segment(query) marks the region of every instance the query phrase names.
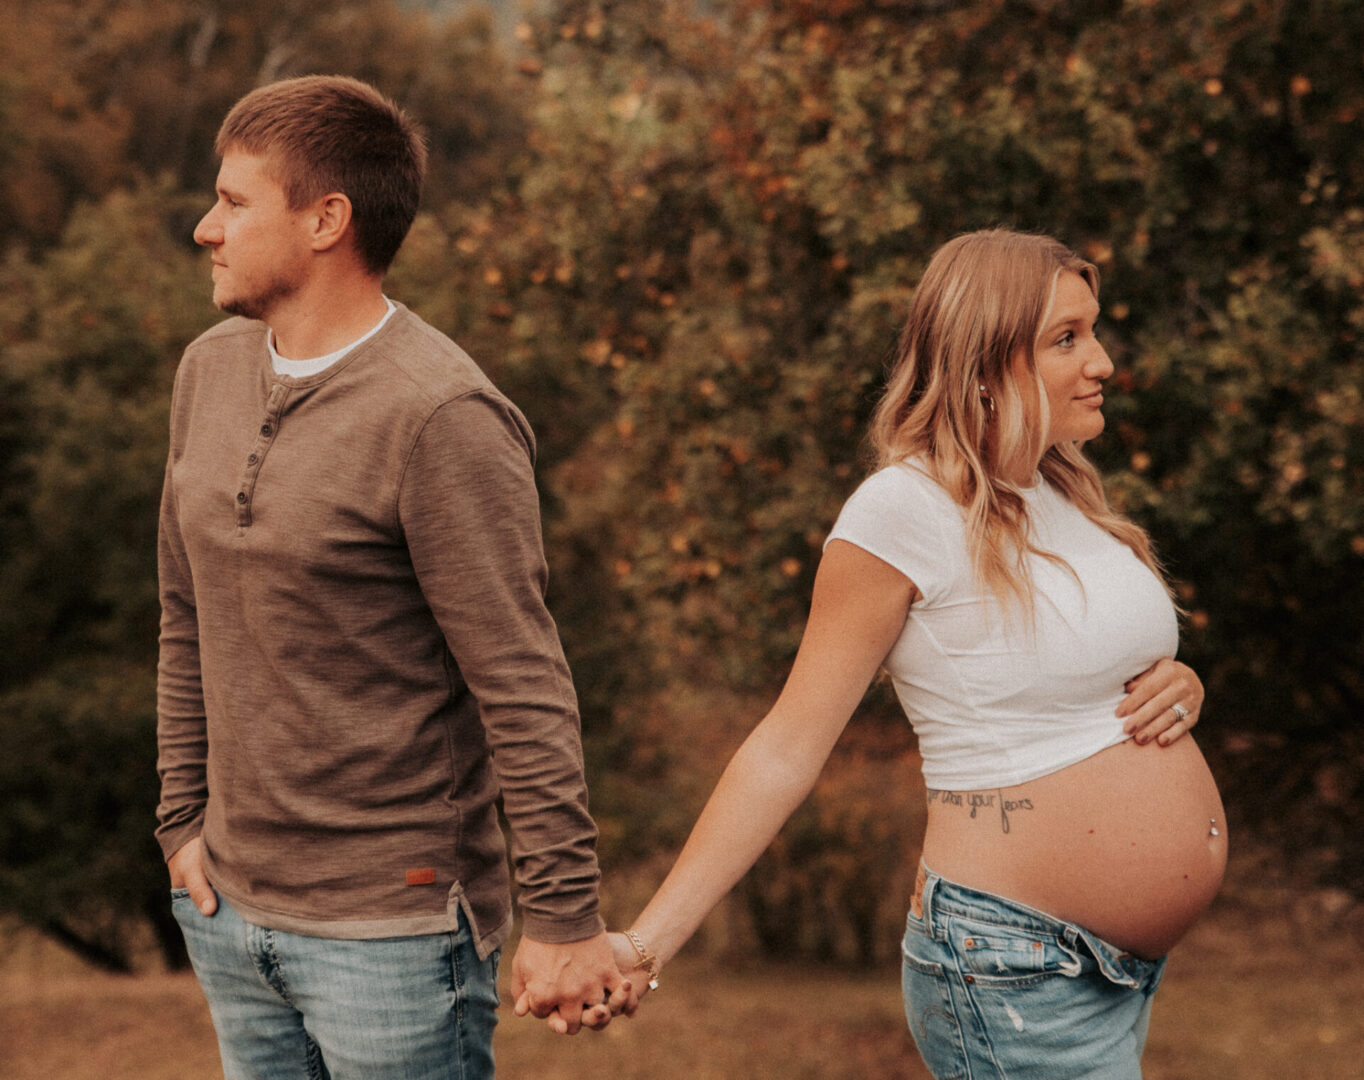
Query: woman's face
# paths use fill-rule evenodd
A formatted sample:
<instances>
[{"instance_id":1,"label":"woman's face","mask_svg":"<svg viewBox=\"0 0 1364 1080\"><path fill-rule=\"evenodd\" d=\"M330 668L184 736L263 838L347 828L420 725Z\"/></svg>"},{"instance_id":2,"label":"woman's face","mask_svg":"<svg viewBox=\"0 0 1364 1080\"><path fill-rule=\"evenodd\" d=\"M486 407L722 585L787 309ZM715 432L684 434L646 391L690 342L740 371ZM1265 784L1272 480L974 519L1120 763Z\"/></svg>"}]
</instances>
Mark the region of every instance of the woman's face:
<instances>
[{"instance_id":1,"label":"woman's face","mask_svg":"<svg viewBox=\"0 0 1364 1080\"><path fill-rule=\"evenodd\" d=\"M1064 442L1083 441L1097 437L1104 428L1102 382L1113 373L1113 364L1095 334L1095 325L1100 309L1097 299L1084 278L1074 271L1062 270L1058 274L1051 303L1043 319L1035 347L1036 370L1049 409L1049 424L1046 441L1048 447Z\"/></svg>"}]
</instances>

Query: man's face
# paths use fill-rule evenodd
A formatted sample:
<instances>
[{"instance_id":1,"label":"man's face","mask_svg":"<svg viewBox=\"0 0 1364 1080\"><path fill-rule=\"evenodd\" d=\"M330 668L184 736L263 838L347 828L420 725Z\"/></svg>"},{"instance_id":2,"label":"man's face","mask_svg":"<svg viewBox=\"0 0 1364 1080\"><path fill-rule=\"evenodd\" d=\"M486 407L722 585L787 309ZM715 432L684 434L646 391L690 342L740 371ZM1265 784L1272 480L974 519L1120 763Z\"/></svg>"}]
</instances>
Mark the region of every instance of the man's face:
<instances>
[{"instance_id":1,"label":"man's face","mask_svg":"<svg viewBox=\"0 0 1364 1080\"><path fill-rule=\"evenodd\" d=\"M217 201L195 228L194 240L212 252L215 305L227 313L269 321L271 312L298 292L307 278L312 250L308 240L307 212L290 210L281 184L274 177L271 158L230 149L223 158L216 185Z\"/></svg>"}]
</instances>

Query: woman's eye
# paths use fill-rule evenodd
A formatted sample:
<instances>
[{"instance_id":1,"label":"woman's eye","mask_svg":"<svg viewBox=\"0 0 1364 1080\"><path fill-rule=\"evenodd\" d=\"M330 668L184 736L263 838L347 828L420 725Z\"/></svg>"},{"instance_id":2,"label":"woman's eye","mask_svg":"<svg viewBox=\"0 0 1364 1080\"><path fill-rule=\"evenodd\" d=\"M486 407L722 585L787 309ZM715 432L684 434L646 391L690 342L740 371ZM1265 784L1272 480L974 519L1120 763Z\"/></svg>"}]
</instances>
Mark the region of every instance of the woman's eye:
<instances>
[{"instance_id":1,"label":"woman's eye","mask_svg":"<svg viewBox=\"0 0 1364 1080\"><path fill-rule=\"evenodd\" d=\"M1067 331L1057 342L1058 346L1067 347L1074 343L1074 336L1073 332Z\"/></svg>"}]
</instances>

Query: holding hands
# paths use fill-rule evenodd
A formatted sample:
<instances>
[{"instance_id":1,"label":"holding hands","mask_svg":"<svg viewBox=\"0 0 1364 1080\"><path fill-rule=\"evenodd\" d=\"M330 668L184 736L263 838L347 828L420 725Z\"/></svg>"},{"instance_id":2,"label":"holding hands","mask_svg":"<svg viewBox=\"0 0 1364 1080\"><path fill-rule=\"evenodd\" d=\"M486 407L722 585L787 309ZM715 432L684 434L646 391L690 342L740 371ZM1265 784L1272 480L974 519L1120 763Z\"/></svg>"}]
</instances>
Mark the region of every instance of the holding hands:
<instances>
[{"instance_id":1,"label":"holding hands","mask_svg":"<svg viewBox=\"0 0 1364 1080\"><path fill-rule=\"evenodd\" d=\"M613 944L603 931L591 939L567 943L547 943L523 936L513 961L511 989L515 1015L521 1017L530 1014L547 1021L549 1028L560 1034L574 1035L582 1028L601 1030L618 1014L633 1015L638 1005L638 995L613 958Z\"/></svg>"},{"instance_id":2,"label":"holding hands","mask_svg":"<svg viewBox=\"0 0 1364 1080\"><path fill-rule=\"evenodd\" d=\"M572 1035L583 1029L603 1030L614 1016L633 1017L643 996L658 986L659 961L633 941L629 932L613 932L579 942L555 945L524 937L513 960L512 987L515 1015L540 1017L555 1033Z\"/></svg>"}]
</instances>

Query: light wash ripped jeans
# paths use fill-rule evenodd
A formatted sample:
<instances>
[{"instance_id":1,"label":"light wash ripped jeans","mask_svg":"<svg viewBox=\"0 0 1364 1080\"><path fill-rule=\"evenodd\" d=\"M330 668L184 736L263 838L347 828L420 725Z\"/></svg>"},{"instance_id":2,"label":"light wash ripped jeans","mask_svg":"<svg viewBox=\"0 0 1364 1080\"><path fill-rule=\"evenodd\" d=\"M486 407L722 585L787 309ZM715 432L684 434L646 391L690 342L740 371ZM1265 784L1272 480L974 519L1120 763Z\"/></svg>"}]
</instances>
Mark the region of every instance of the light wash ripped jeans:
<instances>
[{"instance_id":1,"label":"light wash ripped jeans","mask_svg":"<svg viewBox=\"0 0 1364 1080\"><path fill-rule=\"evenodd\" d=\"M206 997L218 1037L225 1080L493 1080L492 1034L496 1023L498 954L480 961L464 919L456 932L367 940L321 938L262 928L242 919L220 895L216 914L201 915L183 888L172 891L172 909L184 933L191 962Z\"/></svg>"},{"instance_id":2,"label":"light wash ripped jeans","mask_svg":"<svg viewBox=\"0 0 1364 1080\"><path fill-rule=\"evenodd\" d=\"M1165 960L1147 961L1128 954L1086 930L1006 898L960 886L922 868L903 943L902 985L908 1022L918 1049L936 1080L1141 1080L1140 1061L1148 1030L1152 998L1164 972Z\"/></svg>"}]
</instances>

